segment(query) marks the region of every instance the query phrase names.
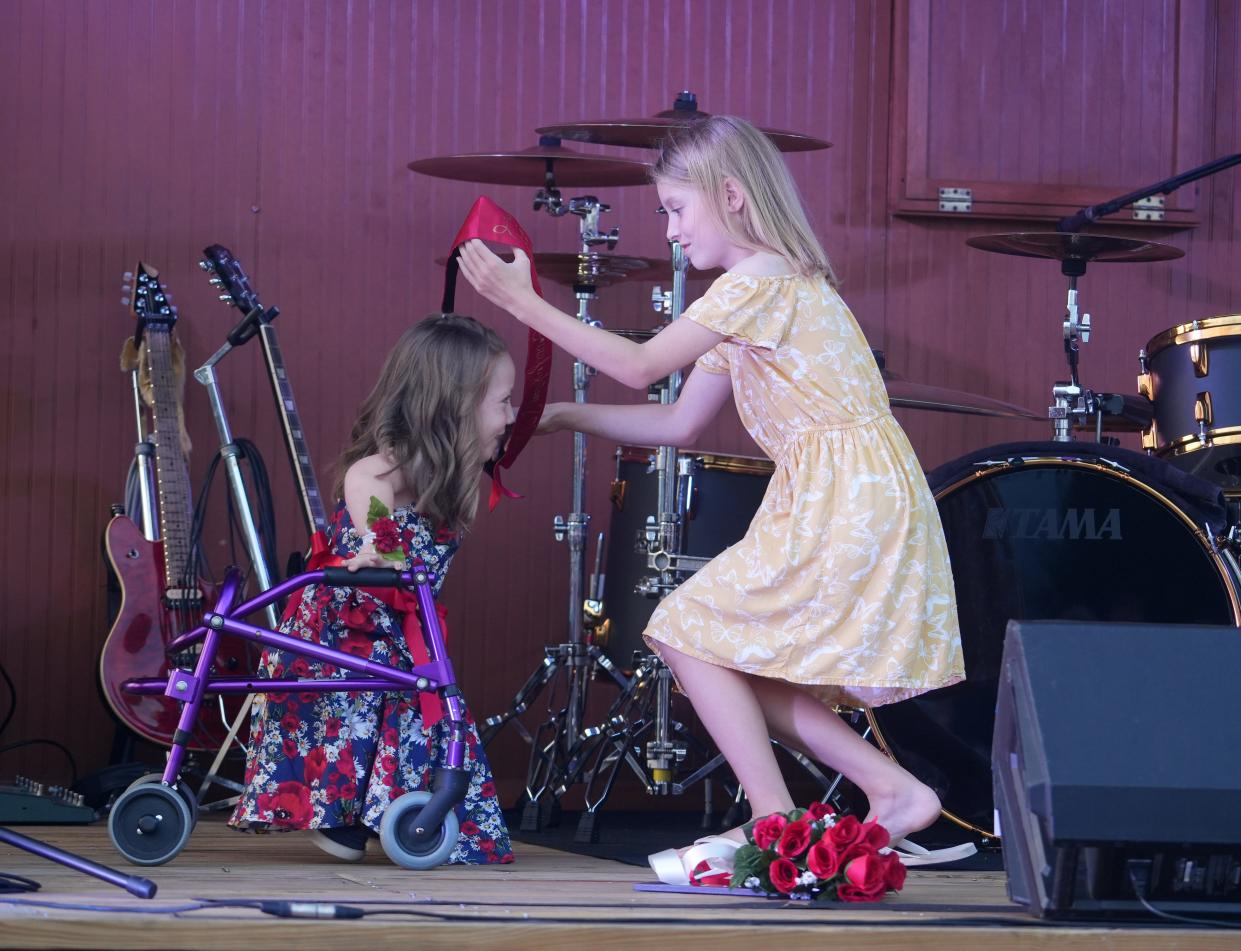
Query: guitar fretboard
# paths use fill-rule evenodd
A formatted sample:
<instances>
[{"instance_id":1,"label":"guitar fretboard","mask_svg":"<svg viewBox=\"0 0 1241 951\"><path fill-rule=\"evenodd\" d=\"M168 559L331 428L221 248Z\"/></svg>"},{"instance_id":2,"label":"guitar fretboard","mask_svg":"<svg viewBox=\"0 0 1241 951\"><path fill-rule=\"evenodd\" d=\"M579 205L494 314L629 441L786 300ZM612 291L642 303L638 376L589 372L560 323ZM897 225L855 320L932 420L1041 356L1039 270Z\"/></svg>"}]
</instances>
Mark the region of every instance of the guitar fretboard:
<instances>
[{"instance_id":1,"label":"guitar fretboard","mask_svg":"<svg viewBox=\"0 0 1241 951\"><path fill-rule=\"evenodd\" d=\"M275 331L270 323L264 323L260 332L265 357L286 440L286 447L289 453L310 532L326 530L327 524L322 500L307 446L304 432Z\"/></svg>"},{"instance_id":2,"label":"guitar fretboard","mask_svg":"<svg viewBox=\"0 0 1241 951\"><path fill-rule=\"evenodd\" d=\"M144 337L152 383L155 423L155 448L160 524L164 558L165 588L178 590L185 582L185 572L190 560L192 520L192 491L187 462L181 441L179 399L173 369L172 336L170 327L153 324L147 326Z\"/></svg>"}]
</instances>

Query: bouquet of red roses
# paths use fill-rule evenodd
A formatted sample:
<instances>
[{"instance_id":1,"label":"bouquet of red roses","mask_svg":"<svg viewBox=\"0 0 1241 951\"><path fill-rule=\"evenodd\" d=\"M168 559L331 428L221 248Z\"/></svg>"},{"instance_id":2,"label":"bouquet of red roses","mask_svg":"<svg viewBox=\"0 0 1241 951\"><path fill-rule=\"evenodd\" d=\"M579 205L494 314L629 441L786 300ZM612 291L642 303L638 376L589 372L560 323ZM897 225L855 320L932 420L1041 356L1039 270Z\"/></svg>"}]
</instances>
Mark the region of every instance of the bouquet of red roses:
<instances>
[{"instance_id":1,"label":"bouquet of red roses","mask_svg":"<svg viewBox=\"0 0 1241 951\"><path fill-rule=\"evenodd\" d=\"M880 851L889 845L889 833L875 821L863 823L852 815L837 816L826 804L815 802L809 808L769 815L745 827L747 842L735 852L731 884L765 892L812 899L857 902L877 901L890 891L899 891L905 882L906 870L895 853Z\"/></svg>"}]
</instances>

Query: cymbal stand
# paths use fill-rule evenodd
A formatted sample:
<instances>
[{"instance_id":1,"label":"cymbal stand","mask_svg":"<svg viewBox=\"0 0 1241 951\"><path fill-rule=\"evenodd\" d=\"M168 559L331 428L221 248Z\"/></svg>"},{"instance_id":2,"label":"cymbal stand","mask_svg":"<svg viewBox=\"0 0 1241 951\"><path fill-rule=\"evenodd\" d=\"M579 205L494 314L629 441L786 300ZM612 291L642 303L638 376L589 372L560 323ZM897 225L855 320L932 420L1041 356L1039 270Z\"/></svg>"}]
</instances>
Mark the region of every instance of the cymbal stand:
<instances>
[{"instance_id":1,"label":"cymbal stand","mask_svg":"<svg viewBox=\"0 0 1241 951\"><path fill-rule=\"evenodd\" d=\"M1095 392L1081 386L1078 372L1080 343L1090 342L1091 314L1079 312L1077 281L1085 273L1087 261L1081 258L1068 258L1061 261L1061 268L1069 282L1065 317L1063 323L1064 348L1070 375L1070 381L1058 381L1052 386L1053 403L1048 409L1049 418L1053 421L1053 441L1072 441L1073 419L1096 416L1096 441L1102 441L1102 415Z\"/></svg>"},{"instance_id":2,"label":"cymbal stand","mask_svg":"<svg viewBox=\"0 0 1241 951\"><path fill-rule=\"evenodd\" d=\"M596 643L588 643L584 635L584 613L586 609L585 544L591 516L584 511L587 460L585 434L574 433L572 501L574 508L567 518L557 515L552 523L556 540L569 542L570 574L568 614L569 640L546 648L544 660L519 691L508 711L485 720L482 739L488 743L507 722L515 721L524 739L531 745L521 829L531 832L552 823L560 795L578 779L569 767L582 740L583 719L591 681L602 671L624 691L630 682ZM597 298L598 261L591 249L600 244L615 248L620 231L599 232L599 215L611 208L590 195L561 200L549 168L547 187L535 197L534 210L544 208L556 218L568 213L581 217L578 279L573 288L578 301L577 319L590 326L599 327L601 323L589 314L589 303ZM564 705L557 708L555 687L549 705L549 717L532 734L515 718L528 708L534 697L561 672L566 681ZM598 372L579 359L573 363L574 402L585 403L590 380ZM591 601L598 601L598 578L591 591Z\"/></svg>"}]
</instances>

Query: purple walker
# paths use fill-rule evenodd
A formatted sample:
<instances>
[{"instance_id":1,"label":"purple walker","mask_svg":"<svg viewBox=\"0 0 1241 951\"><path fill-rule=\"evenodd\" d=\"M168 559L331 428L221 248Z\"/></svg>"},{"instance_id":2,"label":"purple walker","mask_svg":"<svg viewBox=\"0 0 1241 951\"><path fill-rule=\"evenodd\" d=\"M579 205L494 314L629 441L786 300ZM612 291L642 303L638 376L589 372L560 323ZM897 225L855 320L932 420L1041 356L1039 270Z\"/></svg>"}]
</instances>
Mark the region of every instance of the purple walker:
<instances>
[{"instance_id":1,"label":"purple walker","mask_svg":"<svg viewBox=\"0 0 1241 951\"><path fill-rule=\"evenodd\" d=\"M203 701L208 694L251 694L278 688L320 693L359 690L437 691L443 701L451 733L444 767L436 772L432 791L406 792L386 809L380 828L381 846L394 863L410 869L429 869L444 863L454 848L460 831L455 806L464 801L470 773L463 767L466 747L465 705L444 646L431 588L434 577L420 561L407 571L367 567L353 573L342 567L330 567L293 577L242 604L235 604L243 584L240 569L229 568L214 609L203 616L203 624L167 645L170 656L196 644L203 644L194 671L173 669L167 679L142 678L126 681L121 689L134 694L165 694L182 704L177 728L162 777L139 780L117 799L109 816L109 834L116 848L131 864L158 865L173 859L184 847L196 821L197 803L180 779L180 767ZM416 589L419 616L430 661L406 672L239 621L304 587L321 584L338 587L411 587ZM241 679L213 676L212 671L221 633L333 664L357 674L340 679Z\"/></svg>"}]
</instances>

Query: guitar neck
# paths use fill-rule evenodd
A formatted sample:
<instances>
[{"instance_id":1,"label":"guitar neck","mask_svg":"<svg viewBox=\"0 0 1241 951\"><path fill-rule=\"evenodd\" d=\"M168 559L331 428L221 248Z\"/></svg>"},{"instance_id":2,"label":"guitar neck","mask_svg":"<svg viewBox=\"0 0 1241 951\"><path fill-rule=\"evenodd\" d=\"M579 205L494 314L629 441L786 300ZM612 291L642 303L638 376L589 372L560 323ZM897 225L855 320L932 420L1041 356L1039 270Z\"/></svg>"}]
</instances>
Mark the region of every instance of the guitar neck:
<instances>
[{"instance_id":1,"label":"guitar neck","mask_svg":"<svg viewBox=\"0 0 1241 951\"><path fill-rule=\"evenodd\" d=\"M270 323L263 323L259 333L284 433L286 445L302 502L303 510L310 532L326 531L327 525L322 499L306 442L304 431L275 331Z\"/></svg>"},{"instance_id":2,"label":"guitar neck","mask_svg":"<svg viewBox=\"0 0 1241 951\"><path fill-rule=\"evenodd\" d=\"M173 367L172 334L168 327L153 325L147 328L144 336L153 391L155 455L159 505L159 517L164 558L165 590L179 590L187 584L186 571L191 556L192 510L192 491L187 460L181 443L180 404Z\"/></svg>"}]
</instances>

